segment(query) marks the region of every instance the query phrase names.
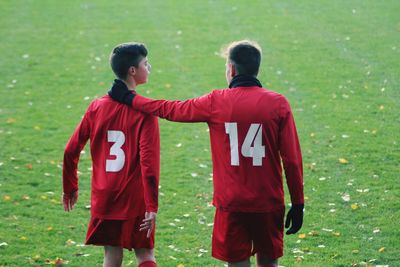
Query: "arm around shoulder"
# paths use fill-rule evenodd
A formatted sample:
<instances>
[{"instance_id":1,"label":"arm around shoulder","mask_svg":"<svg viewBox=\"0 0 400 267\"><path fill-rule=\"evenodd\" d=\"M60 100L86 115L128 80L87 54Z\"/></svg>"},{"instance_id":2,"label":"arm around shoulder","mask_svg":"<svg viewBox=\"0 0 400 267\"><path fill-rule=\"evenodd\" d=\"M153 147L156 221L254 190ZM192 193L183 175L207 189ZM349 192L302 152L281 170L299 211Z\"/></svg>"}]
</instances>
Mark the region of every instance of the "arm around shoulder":
<instances>
[{"instance_id":1,"label":"arm around shoulder","mask_svg":"<svg viewBox=\"0 0 400 267\"><path fill-rule=\"evenodd\" d=\"M212 93L199 97L183 101L175 100L157 100L148 98L138 95L136 95L132 102L133 108L145 113L151 114L171 121L184 122L206 122L210 119L212 112Z\"/></svg>"}]
</instances>

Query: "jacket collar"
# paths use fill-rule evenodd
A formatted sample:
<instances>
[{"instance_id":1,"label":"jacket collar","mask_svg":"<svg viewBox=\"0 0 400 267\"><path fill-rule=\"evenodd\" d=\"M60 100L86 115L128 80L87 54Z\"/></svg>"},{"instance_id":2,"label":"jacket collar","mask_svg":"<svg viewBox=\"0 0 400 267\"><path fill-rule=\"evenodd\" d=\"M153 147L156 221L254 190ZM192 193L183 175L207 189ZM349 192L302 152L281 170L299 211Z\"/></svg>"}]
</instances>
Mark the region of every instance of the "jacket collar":
<instances>
[{"instance_id":1,"label":"jacket collar","mask_svg":"<svg viewBox=\"0 0 400 267\"><path fill-rule=\"evenodd\" d=\"M251 87L253 86L262 87L262 85L258 79L252 76L248 75L236 75L231 81L229 85L229 88L244 87Z\"/></svg>"}]
</instances>

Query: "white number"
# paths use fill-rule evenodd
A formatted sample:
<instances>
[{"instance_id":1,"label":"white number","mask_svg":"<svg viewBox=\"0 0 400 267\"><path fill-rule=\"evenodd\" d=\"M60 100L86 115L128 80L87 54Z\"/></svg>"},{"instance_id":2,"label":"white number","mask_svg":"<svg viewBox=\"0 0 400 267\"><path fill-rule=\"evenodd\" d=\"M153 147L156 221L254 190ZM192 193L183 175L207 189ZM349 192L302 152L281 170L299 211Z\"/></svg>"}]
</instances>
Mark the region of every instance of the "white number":
<instances>
[{"instance_id":1,"label":"white number","mask_svg":"<svg viewBox=\"0 0 400 267\"><path fill-rule=\"evenodd\" d=\"M234 166L239 166L239 159L238 144L238 140L237 123L225 123L225 130L228 135L229 135L230 141L231 162L231 165Z\"/></svg>"},{"instance_id":2,"label":"white number","mask_svg":"<svg viewBox=\"0 0 400 267\"><path fill-rule=\"evenodd\" d=\"M111 160L106 159L106 172L116 172L120 171L123 167L125 162L125 154L123 150L121 148L122 146L125 142L125 136L123 132L119 131L111 131L111 130L106 133L108 134L107 139L108 142L114 142L110 149L110 155L115 156L115 159Z\"/></svg>"},{"instance_id":3,"label":"white number","mask_svg":"<svg viewBox=\"0 0 400 267\"><path fill-rule=\"evenodd\" d=\"M247 133L243 144L241 150L241 154L245 157L251 157L253 160L253 166L262 166L262 160L265 156L265 146L262 145L262 124L251 124L249 129ZM239 166L238 136L237 123L225 123L225 132L229 135L230 140L231 160L231 166Z\"/></svg>"},{"instance_id":4,"label":"white number","mask_svg":"<svg viewBox=\"0 0 400 267\"><path fill-rule=\"evenodd\" d=\"M261 166L262 164L262 160L265 156L265 146L262 145L262 125L260 124L251 124L251 125L242 146L241 152L243 156L248 157L252 157L253 159L253 166ZM252 142L254 146L252 148Z\"/></svg>"}]
</instances>

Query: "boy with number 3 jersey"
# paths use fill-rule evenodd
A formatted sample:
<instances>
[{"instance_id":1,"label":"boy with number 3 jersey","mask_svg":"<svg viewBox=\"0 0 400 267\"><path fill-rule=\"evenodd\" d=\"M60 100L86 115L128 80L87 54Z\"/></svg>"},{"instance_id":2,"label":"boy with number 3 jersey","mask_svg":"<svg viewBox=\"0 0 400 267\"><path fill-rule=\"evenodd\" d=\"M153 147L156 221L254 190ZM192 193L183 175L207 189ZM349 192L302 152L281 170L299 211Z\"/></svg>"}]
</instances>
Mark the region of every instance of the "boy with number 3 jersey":
<instances>
[{"instance_id":1,"label":"boy with number 3 jersey","mask_svg":"<svg viewBox=\"0 0 400 267\"><path fill-rule=\"evenodd\" d=\"M123 248L130 250L134 249L139 267L156 267L153 249L154 241L155 220L158 207L159 164L159 131L157 118L151 115L143 114L115 101L107 95L93 101L88 108L83 118L67 144L65 148L63 170L63 202L65 211L72 210L78 198L78 184L77 169L80 153L89 138L92 161L92 170L91 215L85 244L104 246L104 267L110 267L121 266L123 257ZM111 67L118 78L115 82L124 84L130 91L134 92L136 86L147 82L151 67L147 59L147 51L144 45L137 43L126 43L118 46L113 49L110 59Z\"/></svg>"},{"instance_id":2,"label":"boy with number 3 jersey","mask_svg":"<svg viewBox=\"0 0 400 267\"><path fill-rule=\"evenodd\" d=\"M203 96L185 101L170 101L149 99L129 92L125 86L114 85L109 93L113 98L141 111L174 121L185 122L207 122L209 126L212 152L214 188L213 203L216 208L212 241L212 257L228 262L228 266L250 266L250 255L256 255L257 266L278 266L278 258L283 255L283 226L285 205L281 161L283 164L292 204L286 219L286 227L292 226L286 234L296 233L302 227L304 206L302 157L294 119L287 99L280 94L263 88L257 77L261 60L261 50L256 43L244 40L230 44L226 50L226 78L230 88L219 90L215 90Z\"/></svg>"}]
</instances>

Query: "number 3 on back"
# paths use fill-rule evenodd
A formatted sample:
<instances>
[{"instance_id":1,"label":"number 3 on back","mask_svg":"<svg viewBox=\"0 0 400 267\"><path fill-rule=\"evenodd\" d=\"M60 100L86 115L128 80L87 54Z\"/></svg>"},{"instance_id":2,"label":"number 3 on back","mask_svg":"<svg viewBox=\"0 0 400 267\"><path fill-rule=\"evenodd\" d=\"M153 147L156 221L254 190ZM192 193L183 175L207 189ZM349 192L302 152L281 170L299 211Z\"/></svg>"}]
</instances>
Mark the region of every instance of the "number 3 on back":
<instances>
[{"instance_id":1,"label":"number 3 on back","mask_svg":"<svg viewBox=\"0 0 400 267\"><path fill-rule=\"evenodd\" d=\"M106 160L106 172L116 172L120 171L123 167L125 162L125 154L123 150L121 148L122 146L125 142L125 136L123 132L121 131L115 131L109 130L107 133L107 141L110 142L114 142L110 149L110 155L115 157L116 158L111 160L109 159Z\"/></svg>"},{"instance_id":2,"label":"number 3 on back","mask_svg":"<svg viewBox=\"0 0 400 267\"><path fill-rule=\"evenodd\" d=\"M262 145L262 124L251 124L241 148L241 154L245 157L251 157L253 160L253 166L262 166L262 160L265 156L265 146ZM231 165L234 166L239 166L239 151L238 136L237 123L225 123L225 132L229 135L230 143Z\"/></svg>"}]
</instances>

